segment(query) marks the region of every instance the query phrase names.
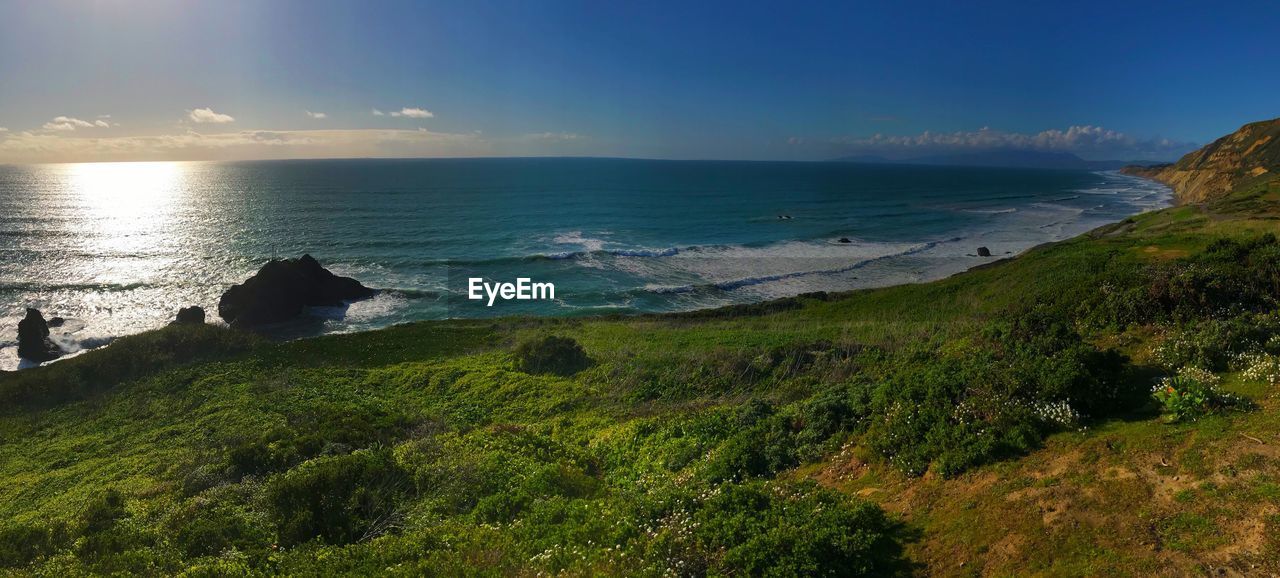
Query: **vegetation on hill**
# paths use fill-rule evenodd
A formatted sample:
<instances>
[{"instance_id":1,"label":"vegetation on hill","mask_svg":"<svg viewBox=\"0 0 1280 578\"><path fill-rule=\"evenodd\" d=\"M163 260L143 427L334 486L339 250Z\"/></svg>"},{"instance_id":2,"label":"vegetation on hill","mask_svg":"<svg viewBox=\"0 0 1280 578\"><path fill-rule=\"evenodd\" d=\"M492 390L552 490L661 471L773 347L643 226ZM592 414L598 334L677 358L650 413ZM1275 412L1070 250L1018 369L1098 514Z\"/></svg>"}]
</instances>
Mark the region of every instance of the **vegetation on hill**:
<instances>
[{"instance_id":1,"label":"vegetation on hill","mask_svg":"<svg viewBox=\"0 0 1280 578\"><path fill-rule=\"evenodd\" d=\"M215 327L173 326L45 367L0 377L0 571L21 574L134 574L668 575L1118 574L1280 573L1280 244L1280 191L1245 189L1207 203L1150 213L938 282L832 295L816 294L758 305L679 315L430 322L280 344Z\"/></svg>"}]
</instances>

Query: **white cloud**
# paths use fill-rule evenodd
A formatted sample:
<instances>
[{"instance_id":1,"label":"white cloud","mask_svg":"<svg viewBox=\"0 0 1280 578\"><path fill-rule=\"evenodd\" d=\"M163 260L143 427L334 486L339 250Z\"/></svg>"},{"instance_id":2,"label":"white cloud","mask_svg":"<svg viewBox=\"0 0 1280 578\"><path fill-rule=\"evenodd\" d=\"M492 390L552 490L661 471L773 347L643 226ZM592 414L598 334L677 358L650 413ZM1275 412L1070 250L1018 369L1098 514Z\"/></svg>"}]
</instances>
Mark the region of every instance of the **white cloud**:
<instances>
[{"instance_id":1,"label":"white cloud","mask_svg":"<svg viewBox=\"0 0 1280 578\"><path fill-rule=\"evenodd\" d=\"M1121 132L1092 125L1073 125L1064 130L1050 129L1035 133L1004 132L985 127L975 131L960 131L948 133L924 132L918 135L904 136L877 134L867 137L838 137L829 141L833 147L844 152L872 153L903 156L985 150L1010 149L1076 153L1088 156L1115 155L1136 159L1144 155L1161 156L1187 151L1194 147L1193 143L1172 141L1168 139L1140 139ZM801 144L802 140L791 144Z\"/></svg>"},{"instance_id":2,"label":"white cloud","mask_svg":"<svg viewBox=\"0 0 1280 578\"><path fill-rule=\"evenodd\" d=\"M371 114L375 116L384 116L385 114L384 112L376 108L371 109Z\"/></svg>"},{"instance_id":3,"label":"white cloud","mask_svg":"<svg viewBox=\"0 0 1280 578\"><path fill-rule=\"evenodd\" d=\"M394 111L389 114L394 117L404 117L420 119L429 118L433 118L434 114L427 110L421 108L411 107L406 107L398 111ZM375 114L379 114L378 113L375 108Z\"/></svg>"},{"instance_id":4,"label":"white cloud","mask_svg":"<svg viewBox=\"0 0 1280 578\"><path fill-rule=\"evenodd\" d=\"M218 160L316 158L493 156L496 152L493 143L473 134L440 133L418 130L351 129L347 130L250 131L210 134L189 131L179 134L142 136L96 137L25 132L8 135L0 141L0 162L78 162L132 160Z\"/></svg>"},{"instance_id":5,"label":"white cloud","mask_svg":"<svg viewBox=\"0 0 1280 578\"><path fill-rule=\"evenodd\" d=\"M516 142L564 142L577 141L586 138L581 135L575 133L561 132L544 132L540 133L528 133L509 139Z\"/></svg>"},{"instance_id":6,"label":"white cloud","mask_svg":"<svg viewBox=\"0 0 1280 578\"><path fill-rule=\"evenodd\" d=\"M93 127L105 128L110 126L103 121L90 122L76 118L64 116L58 116L41 126L45 130L65 132L73 131L79 128L95 128Z\"/></svg>"},{"instance_id":7,"label":"white cloud","mask_svg":"<svg viewBox=\"0 0 1280 578\"><path fill-rule=\"evenodd\" d=\"M321 112L313 112L306 109L305 113L309 118L316 119L326 119L328 114Z\"/></svg>"},{"instance_id":8,"label":"white cloud","mask_svg":"<svg viewBox=\"0 0 1280 578\"><path fill-rule=\"evenodd\" d=\"M205 123L222 124L234 122L235 119L229 115L214 112L211 108L205 108L190 110L187 117L192 121L198 123Z\"/></svg>"}]
</instances>

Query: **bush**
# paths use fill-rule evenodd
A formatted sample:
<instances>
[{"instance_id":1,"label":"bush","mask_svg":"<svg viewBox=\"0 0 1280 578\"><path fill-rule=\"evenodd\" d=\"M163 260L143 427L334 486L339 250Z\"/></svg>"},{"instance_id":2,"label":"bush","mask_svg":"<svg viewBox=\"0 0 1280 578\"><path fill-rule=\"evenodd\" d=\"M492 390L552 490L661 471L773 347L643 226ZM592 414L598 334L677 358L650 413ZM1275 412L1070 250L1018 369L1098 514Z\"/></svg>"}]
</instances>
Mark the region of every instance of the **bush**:
<instances>
[{"instance_id":1,"label":"bush","mask_svg":"<svg viewBox=\"0 0 1280 578\"><path fill-rule=\"evenodd\" d=\"M402 445L397 451L407 469L412 470L418 494L433 512L450 515L470 513L476 520L486 522L507 522L523 515L528 507L553 497L576 499L594 496L600 489L599 468L585 448L564 445L547 435L532 428L496 426L462 433L452 432Z\"/></svg>"},{"instance_id":2,"label":"bush","mask_svg":"<svg viewBox=\"0 0 1280 578\"><path fill-rule=\"evenodd\" d=\"M1274 235L1269 233L1251 239L1241 240L1218 238L1201 251L1186 258L1144 266L1133 263L1113 263L1086 289L1049 298L1073 312L1073 317L1087 327L1123 329L1130 326L1167 322L1181 323L1209 318L1221 318L1248 312L1260 312L1274 309L1280 302L1280 245Z\"/></svg>"},{"instance_id":3,"label":"bush","mask_svg":"<svg viewBox=\"0 0 1280 578\"><path fill-rule=\"evenodd\" d=\"M563 376L570 376L590 366L591 361L581 346L573 338L553 336L523 341L517 345L514 351L518 370L532 374L553 374Z\"/></svg>"},{"instance_id":4,"label":"bush","mask_svg":"<svg viewBox=\"0 0 1280 578\"><path fill-rule=\"evenodd\" d=\"M1220 391L1218 387L1220 379L1210 372L1197 368L1185 367L1175 376L1161 379L1152 390L1152 395L1163 407L1169 422L1192 421L1220 410L1243 405L1244 400L1232 394Z\"/></svg>"},{"instance_id":5,"label":"bush","mask_svg":"<svg viewBox=\"0 0 1280 578\"><path fill-rule=\"evenodd\" d=\"M102 532L112 528L117 520L127 517L127 512L124 506L124 499L121 493L114 488L108 490L90 502L86 509L81 513L81 522L83 529L83 533L88 534Z\"/></svg>"},{"instance_id":6,"label":"bush","mask_svg":"<svg viewBox=\"0 0 1280 578\"><path fill-rule=\"evenodd\" d=\"M1245 379L1261 382L1268 385L1280 385L1280 356L1259 352L1240 354L1232 363L1241 370L1241 374Z\"/></svg>"},{"instance_id":7,"label":"bush","mask_svg":"<svg viewBox=\"0 0 1280 578\"><path fill-rule=\"evenodd\" d=\"M226 483L202 490L199 495L185 499L166 509L168 513L161 525L169 543L188 558L211 556L226 556L232 553L264 557L275 540L275 529L259 509L262 484L256 480L244 483Z\"/></svg>"},{"instance_id":8,"label":"bush","mask_svg":"<svg viewBox=\"0 0 1280 578\"><path fill-rule=\"evenodd\" d=\"M189 557L199 557L220 554L229 550L250 551L263 549L270 539L269 535L254 524L251 517L231 506L219 504L205 504L197 502L191 505L181 513L182 523L177 526L171 536L173 543Z\"/></svg>"},{"instance_id":9,"label":"bush","mask_svg":"<svg viewBox=\"0 0 1280 578\"><path fill-rule=\"evenodd\" d=\"M388 410L375 403L312 403L293 411L287 417L288 425L273 428L254 438L239 442L228 450L227 463L234 476L262 475L285 470L306 460L320 455L349 453L352 449L393 442L411 427L413 421L406 415L394 410Z\"/></svg>"},{"instance_id":10,"label":"bush","mask_svg":"<svg viewBox=\"0 0 1280 578\"><path fill-rule=\"evenodd\" d=\"M861 383L856 383L846 386L831 388L820 392L800 404L798 411L799 430L797 434L797 444L801 459L808 460L817 459L833 449L829 444L841 432L854 432L865 428L871 409L870 385Z\"/></svg>"},{"instance_id":11,"label":"bush","mask_svg":"<svg viewBox=\"0 0 1280 578\"><path fill-rule=\"evenodd\" d=\"M1256 353L1280 353L1280 342L1274 338L1280 331L1280 316L1275 313L1259 314L1246 313L1223 319L1209 319L1188 323L1181 327L1168 331L1153 353L1154 359L1167 369L1172 370L1185 366L1192 366L1214 371L1223 371L1243 356Z\"/></svg>"},{"instance_id":12,"label":"bush","mask_svg":"<svg viewBox=\"0 0 1280 578\"><path fill-rule=\"evenodd\" d=\"M124 496L114 488L109 489L92 499L79 517L80 537L74 540L74 551L81 560L91 562L93 568L91 573L101 575L124 574L126 570L149 566L155 563L156 547L162 538L160 533L141 520L132 516L127 509Z\"/></svg>"},{"instance_id":13,"label":"bush","mask_svg":"<svg viewBox=\"0 0 1280 578\"><path fill-rule=\"evenodd\" d=\"M302 543L318 538L329 543L348 544L372 537L394 526L399 514L397 508L412 484L408 475L398 465L389 451L379 449L358 451L347 455L318 458L307 462L271 480L266 491L270 514L277 527L282 544L290 545Z\"/></svg>"},{"instance_id":14,"label":"bush","mask_svg":"<svg viewBox=\"0 0 1280 578\"><path fill-rule=\"evenodd\" d=\"M893 525L878 507L809 483L791 485L751 482L744 484L727 484L693 515L695 534L702 551L713 553L708 574L759 576L880 576L892 574L900 568L900 550L895 541Z\"/></svg>"},{"instance_id":15,"label":"bush","mask_svg":"<svg viewBox=\"0 0 1280 578\"><path fill-rule=\"evenodd\" d=\"M27 565L39 557L47 555L55 550L60 543L66 540L66 528L61 526L52 526L37 524L6 523L0 526L0 567L19 567Z\"/></svg>"},{"instance_id":16,"label":"bush","mask_svg":"<svg viewBox=\"0 0 1280 578\"><path fill-rule=\"evenodd\" d=\"M1145 392L1127 374L1127 358L1113 351L1101 351L1084 341L1070 325L1050 309L1039 307L998 318L977 336L930 347L924 346L900 353L873 394L867 439L869 446L909 475L921 475L933 465L945 477L982 463L1036 448L1045 434L1066 427L1074 427L1083 416L1100 417L1132 407L1145 400Z\"/></svg>"}]
</instances>

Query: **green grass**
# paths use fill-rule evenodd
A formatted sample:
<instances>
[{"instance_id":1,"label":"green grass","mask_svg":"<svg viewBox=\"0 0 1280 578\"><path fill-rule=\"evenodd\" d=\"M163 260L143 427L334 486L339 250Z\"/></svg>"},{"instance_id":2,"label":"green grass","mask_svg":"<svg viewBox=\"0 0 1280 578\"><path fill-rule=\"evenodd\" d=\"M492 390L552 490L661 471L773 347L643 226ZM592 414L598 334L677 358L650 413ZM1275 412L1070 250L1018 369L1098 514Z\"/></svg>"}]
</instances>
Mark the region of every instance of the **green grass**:
<instances>
[{"instance_id":1,"label":"green grass","mask_svg":"<svg viewBox=\"0 0 1280 578\"><path fill-rule=\"evenodd\" d=\"M551 573L578 575L1041 574L1048 575L1181 573L1224 564L1276 572L1280 432L1273 385L1244 378L1230 360L1241 348L1264 347L1274 320L1279 245L1261 235L1278 230L1261 188L1208 205L1153 212L938 282L797 298L708 312L600 318L429 322L279 344L216 327L174 327L120 340L103 350L0 378L0 572L60 575L85 573L497 575ZM1189 364L1226 376L1221 387L1254 403L1167 425L1147 395L1152 379ZM528 344L550 335L574 339L591 359L568 372L525 373Z\"/></svg>"}]
</instances>

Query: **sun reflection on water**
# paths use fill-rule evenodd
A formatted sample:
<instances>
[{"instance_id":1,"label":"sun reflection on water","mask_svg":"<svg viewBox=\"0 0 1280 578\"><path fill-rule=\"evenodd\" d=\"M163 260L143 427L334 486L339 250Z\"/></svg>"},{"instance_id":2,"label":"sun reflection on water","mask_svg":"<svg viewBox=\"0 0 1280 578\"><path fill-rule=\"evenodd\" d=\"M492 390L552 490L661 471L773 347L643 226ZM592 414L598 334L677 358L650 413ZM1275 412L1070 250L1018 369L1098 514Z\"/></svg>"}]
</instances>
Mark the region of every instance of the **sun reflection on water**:
<instances>
[{"instance_id":1,"label":"sun reflection on water","mask_svg":"<svg viewBox=\"0 0 1280 578\"><path fill-rule=\"evenodd\" d=\"M86 210L95 218L117 221L110 226L138 224L128 222L144 218L149 220L169 211L180 193L179 185L184 173L179 163L165 162L131 162L127 163L93 163L70 165L68 179L71 191L82 201Z\"/></svg>"},{"instance_id":2,"label":"sun reflection on water","mask_svg":"<svg viewBox=\"0 0 1280 578\"><path fill-rule=\"evenodd\" d=\"M82 279L103 283L151 282L171 260L183 233L178 221L184 198L186 171L183 163L147 162L143 163L98 163L69 165L66 172L67 202L80 215L83 226L82 249L100 257L93 261L88 270L81 271Z\"/></svg>"}]
</instances>

